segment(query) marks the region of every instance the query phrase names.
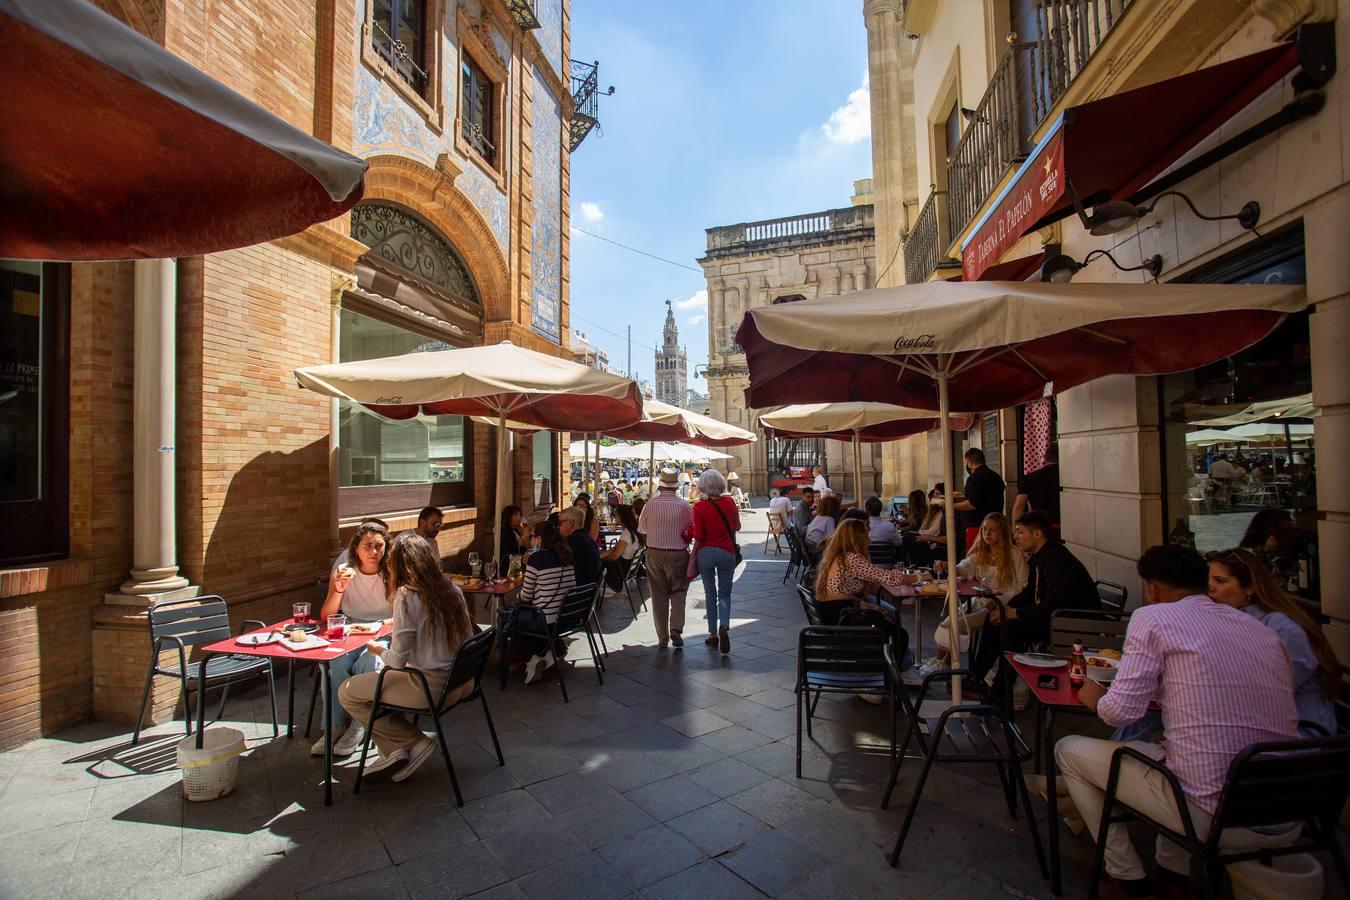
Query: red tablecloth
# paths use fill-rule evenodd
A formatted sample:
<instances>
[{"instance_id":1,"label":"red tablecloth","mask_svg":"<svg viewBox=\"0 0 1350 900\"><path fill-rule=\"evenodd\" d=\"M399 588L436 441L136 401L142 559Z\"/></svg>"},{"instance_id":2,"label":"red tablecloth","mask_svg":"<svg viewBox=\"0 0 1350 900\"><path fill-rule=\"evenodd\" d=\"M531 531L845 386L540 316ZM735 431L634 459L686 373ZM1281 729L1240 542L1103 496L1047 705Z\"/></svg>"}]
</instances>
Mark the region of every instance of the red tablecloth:
<instances>
[{"instance_id":1,"label":"red tablecloth","mask_svg":"<svg viewBox=\"0 0 1350 900\"><path fill-rule=\"evenodd\" d=\"M239 643L233 638L222 640L203 646L200 651L211 654L227 653L295 660L318 661L335 658L347 652L361 648L368 641L378 637L385 637L392 633L392 621L386 621L379 632L374 634L348 635L342 642L335 641L326 646L304 651L293 651L280 642L275 642L254 646ZM253 633L265 633L284 628L294 623L292 619Z\"/></svg>"}]
</instances>

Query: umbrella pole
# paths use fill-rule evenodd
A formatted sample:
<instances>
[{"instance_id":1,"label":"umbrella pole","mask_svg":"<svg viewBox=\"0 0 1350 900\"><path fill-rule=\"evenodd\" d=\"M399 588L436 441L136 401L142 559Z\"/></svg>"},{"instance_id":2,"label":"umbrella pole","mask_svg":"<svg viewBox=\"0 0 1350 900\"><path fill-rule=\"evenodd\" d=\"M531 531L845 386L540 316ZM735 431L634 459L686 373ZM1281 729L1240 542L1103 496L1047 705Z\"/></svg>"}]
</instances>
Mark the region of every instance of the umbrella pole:
<instances>
[{"instance_id":1,"label":"umbrella pole","mask_svg":"<svg viewBox=\"0 0 1350 900\"><path fill-rule=\"evenodd\" d=\"M494 530L495 544L491 557L496 560L500 569L501 534L497 533L500 528L501 512L510 502L510 463L507 457L507 430L505 409L499 411L497 426L497 467L496 508L497 519Z\"/></svg>"},{"instance_id":2,"label":"umbrella pole","mask_svg":"<svg viewBox=\"0 0 1350 900\"><path fill-rule=\"evenodd\" d=\"M941 444L944 478L944 512L947 536L946 546L947 568L947 608L951 632L950 645L953 658L953 668L960 668L959 612L957 595L956 558L955 538L957 531L954 515L952 448L951 442L949 396L948 387L949 375L945 360L944 367L937 372L941 429ZM952 676L951 689L954 704L960 704L962 700L960 676ZM922 635L915 638L921 648Z\"/></svg>"},{"instance_id":3,"label":"umbrella pole","mask_svg":"<svg viewBox=\"0 0 1350 900\"><path fill-rule=\"evenodd\" d=\"M654 496L654 481L655 477L654 460L654 441L649 442L649 469L647 491L646 495L649 500Z\"/></svg>"},{"instance_id":4,"label":"umbrella pole","mask_svg":"<svg viewBox=\"0 0 1350 900\"><path fill-rule=\"evenodd\" d=\"M855 507L862 510L863 498L861 488L861 460L859 430L854 428L852 439Z\"/></svg>"}]
</instances>

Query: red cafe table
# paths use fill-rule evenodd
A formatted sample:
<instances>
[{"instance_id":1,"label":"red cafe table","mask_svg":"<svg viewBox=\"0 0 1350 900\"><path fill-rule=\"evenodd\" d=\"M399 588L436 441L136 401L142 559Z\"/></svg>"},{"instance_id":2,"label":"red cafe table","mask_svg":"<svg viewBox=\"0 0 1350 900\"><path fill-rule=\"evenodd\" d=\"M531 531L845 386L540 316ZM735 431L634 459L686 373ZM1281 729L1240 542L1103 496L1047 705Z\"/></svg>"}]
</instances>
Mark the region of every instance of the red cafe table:
<instances>
[{"instance_id":1,"label":"red cafe table","mask_svg":"<svg viewBox=\"0 0 1350 900\"><path fill-rule=\"evenodd\" d=\"M914 599L914 650L916 665L922 665L922 608L924 599L940 599L945 601L946 595L945 591L939 594L923 593L919 584L906 584L894 588L882 587L882 593L894 599L897 615L899 605L903 600ZM957 578L957 592L959 597L969 598L981 595L987 589L977 579Z\"/></svg>"},{"instance_id":2,"label":"red cafe table","mask_svg":"<svg viewBox=\"0 0 1350 900\"><path fill-rule=\"evenodd\" d=\"M386 622L376 634L348 634L342 641L332 641L329 645L311 650L295 651L278 642L254 646L238 643L239 638L230 638L202 646L199 664L199 698L204 698L207 661L214 654L232 654L317 663L320 667L325 743L324 764L324 805L332 805L332 712L329 700L331 660L345 653L360 649L370 640L386 637L393 631L391 622ZM205 703L198 699L197 748L203 747ZM276 630L283 630L294 621L287 621L249 634L264 634Z\"/></svg>"},{"instance_id":3,"label":"red cafe table","mask_svg":"<svg viewBox=\"0 0 1350 900\"><path fill-rule=\"evenodd\" d=\"M486 614L487 622L475 620L479 625L492 626L495 622L496 609L510 596L518 592L524 579L502 579L490 583L484 582L479 586L471 588L464 584L456 583L456 587L463 593L469 604L471 615L476 616L478 612L478 597L482 598L482 612Z\"/></svg>"}]
</instances>

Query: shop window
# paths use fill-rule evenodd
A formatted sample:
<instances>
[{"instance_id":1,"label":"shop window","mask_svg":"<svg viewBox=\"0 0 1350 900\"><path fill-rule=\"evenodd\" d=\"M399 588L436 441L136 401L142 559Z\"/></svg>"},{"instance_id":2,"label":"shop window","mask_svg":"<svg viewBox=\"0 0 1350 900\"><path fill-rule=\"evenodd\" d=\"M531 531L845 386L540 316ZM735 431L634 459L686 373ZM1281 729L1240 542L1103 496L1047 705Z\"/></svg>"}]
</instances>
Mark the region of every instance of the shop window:
<instances>
[{"instance_id":1,"label":"shop window","mask_svg":"<svg viewBox=\"0 0 1350 900\"><path fill-rule=\"evenodd\" d=\"M24 524L9 530L0 553L0 564L7 565L63 557L68 553L68 381L69 377L67 312L69 305L69 265L0 259L0 510L7 521Z\"/></svg>"},{"instance_id":2,"label":"shop window","mask_svg":"<svg viewBox=\"0 0 1350 900\"><path fill-rule=\"evenodd\" d=\"M469 56L465 55L461 63L461 136L483 160L495 166L497 155L494 109L495 103L494 86L483 71Z\"/></svg>"},{"instance_id":3,"label":"shop window","mask_svg":"<svg viewBox=\"0 0 1350 900\"><path fill-rule=\"evenodd\" d=\"M419 416L409 420L387 420L360 405L339 400L339 462L340 514L343 518L419 508L426 505L451 506L472 503L472 428L468 420L459 416ZM445 349L451 345L384 320L343 308L340 323L340 360L344 362Z\"/></svg>"},{"instance_id":4,"label":"shop window","mask_svg":"<svg viewBox=\"0 0 1350 900\"><path fill-rule=\"evenodd\" d=\"M364 0L365 18L362 27L362 62L378 75L418 112L433 131L440 133L444 127L441 70L441 41L436 39L445 16L445 0Z\"/></svg>"},{"instance_id":5,"label":"shop window","mask_svg":"<svg viewBox=\"0 0 1350 900\"><path fill-rule=\"evenodd\" d=\"M1311 601L1319 599L1316 488L1317 422L1312 405L1308 313L1292 315L1267 338L1237 355L1198 370L1159 378L1167 529L1171 542L1191 543L1202 552L1244 546L1261 554L1285 588ZM1275 241L1248 259L1222 263L1207 277L1203 274L1195 280L1228 283L1304 283L1302 241Z\"/></svg>"},{"instance_id":6,"label":"shop window","mask_svg":"<svg viewBox=\"0 0 1350 900\"><path fill-rule=\"evenodd\" d=\"M546 432L536 432L532 437L532 466L534 485L534 502L536 507L546 509L552 505L557 494L555 487L555 461L557 450L557 435Z\"/></svg>"}]
</instances>

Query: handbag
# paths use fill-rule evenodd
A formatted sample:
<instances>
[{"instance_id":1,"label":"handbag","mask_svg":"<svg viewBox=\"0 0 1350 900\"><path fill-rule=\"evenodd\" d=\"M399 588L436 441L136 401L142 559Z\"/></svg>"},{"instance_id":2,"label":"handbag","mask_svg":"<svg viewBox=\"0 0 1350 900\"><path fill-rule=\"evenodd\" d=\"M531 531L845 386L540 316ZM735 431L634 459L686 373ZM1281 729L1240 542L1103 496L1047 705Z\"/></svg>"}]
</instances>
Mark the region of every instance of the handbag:
<instances>
[{"instance_id":1,"label":"handbag","mask_svg":"<svg viewBox=\"0 0 1350 900\"><path fill-rule=\"evenodd\" d=\"M727 533L733 544L735 564L740 565L743 561L741 549L739 545L735 540L735 534L729 525L729 521L721 510L715 499L710 499L709 501L714 509L722 520Z\"/></svg>"}]
</instances>

